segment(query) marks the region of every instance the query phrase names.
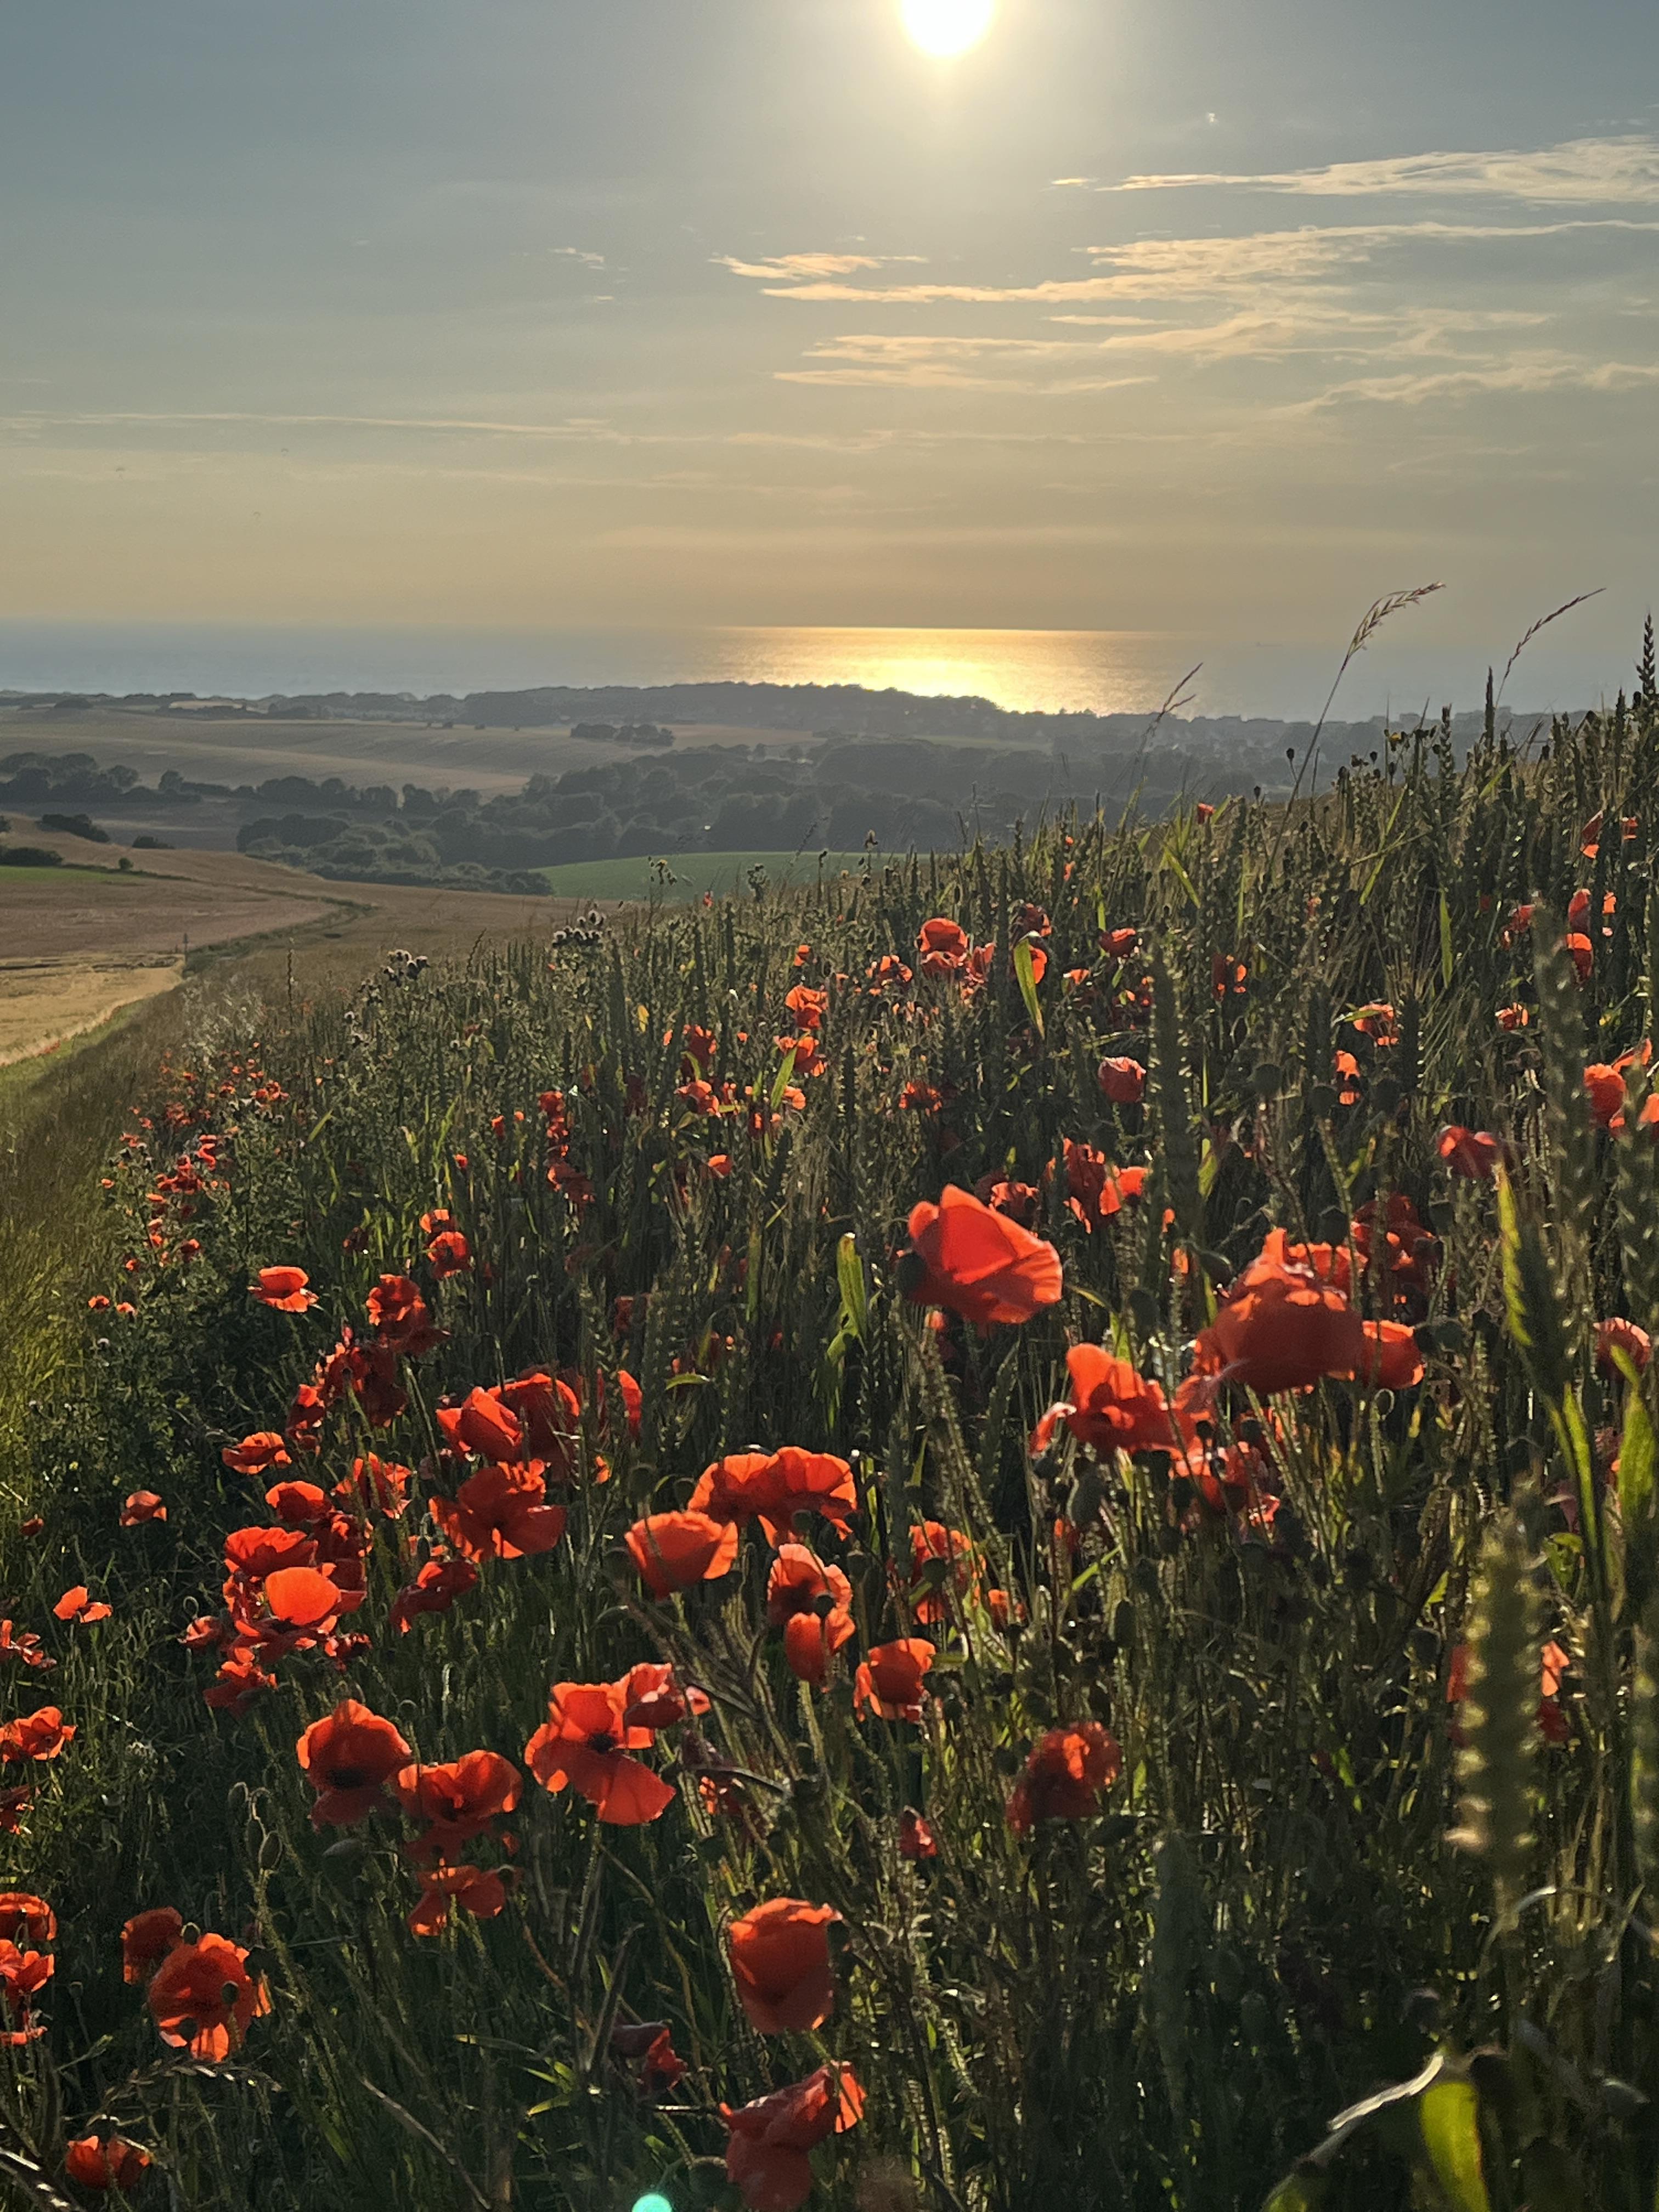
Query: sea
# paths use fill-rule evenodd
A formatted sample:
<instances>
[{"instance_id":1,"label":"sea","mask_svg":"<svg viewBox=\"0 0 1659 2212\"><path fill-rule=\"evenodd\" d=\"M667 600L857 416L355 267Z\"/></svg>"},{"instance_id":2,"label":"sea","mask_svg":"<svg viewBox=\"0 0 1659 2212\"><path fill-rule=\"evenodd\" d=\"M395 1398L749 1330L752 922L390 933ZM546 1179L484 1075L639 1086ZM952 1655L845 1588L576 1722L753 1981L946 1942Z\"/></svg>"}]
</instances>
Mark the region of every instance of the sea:
<instances>
[{"instance_id":1,"label":"sea","mask_svg":"<svg viewBox=\"0 0 1659 2212\"><path fill-rule=\"evenodd\" d=\"M187 690L206 698L349 690L425 695L523 688L730 681L858 685L928 696L977 696L1016 711L1185 714L1315 720L1322 709L1346 643L1218 642L1172 631L808 627L490 629L434 627L351 628L57 623L0 619L0 690L148 692ZM1351 664L1333 714L1353 721L1479 706L1486 669L1481 655L1425 649L1411 635L1409 611ZM1593 705L1626 673L1546 633L1511 686L1509 703L1532 711Z\"/></svg>"}]
</instances>

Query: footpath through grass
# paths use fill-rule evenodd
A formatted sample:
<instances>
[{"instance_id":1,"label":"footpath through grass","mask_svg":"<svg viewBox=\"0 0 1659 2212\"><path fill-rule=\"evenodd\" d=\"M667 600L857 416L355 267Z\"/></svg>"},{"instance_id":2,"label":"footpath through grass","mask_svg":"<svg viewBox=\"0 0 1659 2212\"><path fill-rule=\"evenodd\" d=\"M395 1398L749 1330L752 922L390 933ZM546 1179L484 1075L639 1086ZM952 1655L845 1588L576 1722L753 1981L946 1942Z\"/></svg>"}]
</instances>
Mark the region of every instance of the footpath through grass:
<instances>
[{"instance_id":1,"label":"footpath through grass","mask_svg":"<svg viewBox=\"0 0 1659 2212\"><path fill-rule=\"evenodd\" d=\"M651 2190L679 2212L1023 2212L1651 2209L1659 2161L1659 1988L1647 1900L1659 1875L1659 1421L1649 1336L1659 1320L1659 1170L1648 1066L1659 1005L1659 726L1645 699L1518 759L1492 736L1460 771L1441 732L1393 742L1315 807L1200 809L1158 830L1070 820L1030 841L434 963L392 958L337 1000L173 1000L75 1061L7 1154L0 1752L0 2192L52 2206L113 2175L133 2200L238 2211L627 2207Z\"/></svg>"}]
</instances>

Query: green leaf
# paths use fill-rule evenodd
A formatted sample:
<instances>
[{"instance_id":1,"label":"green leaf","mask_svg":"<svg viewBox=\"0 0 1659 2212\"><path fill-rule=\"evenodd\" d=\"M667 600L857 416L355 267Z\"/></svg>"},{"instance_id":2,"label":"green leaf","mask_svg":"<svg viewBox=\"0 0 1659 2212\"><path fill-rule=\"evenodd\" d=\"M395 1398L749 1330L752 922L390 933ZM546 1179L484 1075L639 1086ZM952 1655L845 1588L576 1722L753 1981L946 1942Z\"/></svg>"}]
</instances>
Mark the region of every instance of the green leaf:
<instances>
[{"instance_id":1,"label":"green leaf","mask_svg":"<svg viewBox=\"0 0 1659 2212\"><path fill-rule=\"evenodd\" d=\"M840 1238L837 1249L837 1273L842 1307L842 1334L862 1340L867 1322L867 1296L863 1267L858 1254L854 1236L848 1232Z\"/></svg>"},{"instance_id":2,"label":"green leaf","mask_svg":"<svg viewBox=\"0 0 1659 2212\"><path fill-rule=\"evenodd\" d=\"M1653 1427L1644 1402L1639 1375L1629 1354L1615 1347L1612 1355L1628 1387L1624 1425L1619 1457L1619 1492L1622 1522L1627 1532L1633 1531L1644 1521L1653 1508L1656 1465L1656 1443Z\"/></svg>"},{"instance_id":3,"label":"green leaf","mask_svg":"<svg viewBox=\"0 0 1659 2212\"><path fill-rule=\"evenodd\" d=\"M769 1101L770 1110L775 1112L787 1087L794 1068L796 1050L792 1045L782 1056L771 1088Z\"/></svg>"},{"instance_id":4,"label":"green leaf","mask_svg":"<svg viewBox=\"0 0 1659 2212\"><path fill-rule=\"evenodd\" d=\"M1452 2212L1492 2212L1485 2181L1479 2127L1479 2094L1471 2081L1445 2077L1424 2092L1419 2105L1419 2125L1433 2176Z\"/></svg>"},{"instance_id":5,"label":"green leaf","mask_svg":"<svg viewBox=\"0 0 1659 2212\"><path fill-rule=\"evenodd\" d=\"M1173 849L1167 847L1164 855L1164 865L1176 878L1191 904L1197 908L1201 903L1200 895L1187 870Z\"/></svg>"},{"instance_id":6,"label":"green leaf","mask_svg":"<svg viewBox=\"0 0 1659 2212\"><path fill-rule=\"evenodd\" d=\"M1293 2174L1284 2180L1276 2187L1264 2206L1263 2212L1315 2212L1322 2197L1325 2185L1322 2178L1316 2175L1304 2176Z\"/></svg>"},{"instance_id":7,"label":"green leaf","mask_svg":"<svg viewBox=\"0 0 1659 2212\"><path fill-rule=\"evenodd\" d=\"M1045 1036L1045 1025L1037 994L1033 948L1030 939L1023 938L1017 942L1013 950L1013 969L1028 1015L1039 1036Z\"/></svg>"}]
</instances>

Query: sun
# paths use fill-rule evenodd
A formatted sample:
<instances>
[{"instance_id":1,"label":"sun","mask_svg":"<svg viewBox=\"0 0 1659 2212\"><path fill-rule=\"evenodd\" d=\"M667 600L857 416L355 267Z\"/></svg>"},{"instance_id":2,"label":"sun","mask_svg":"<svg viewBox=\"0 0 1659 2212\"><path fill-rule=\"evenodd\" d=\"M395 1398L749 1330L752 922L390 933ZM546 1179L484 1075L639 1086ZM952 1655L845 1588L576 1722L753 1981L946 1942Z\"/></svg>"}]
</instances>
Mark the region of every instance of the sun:
<instances>
[{"instance_id":1,"label":"sun","mask_svg":"<svg viewBox=\"0 0 1659 2212\"><path fill-rule=\"evenodd\" d=\"M960 55L980 42L990 28L996 13L996 0L902 0L903 25L914 43L926 54L945 59Z\"/></svg>"}]
</instances>

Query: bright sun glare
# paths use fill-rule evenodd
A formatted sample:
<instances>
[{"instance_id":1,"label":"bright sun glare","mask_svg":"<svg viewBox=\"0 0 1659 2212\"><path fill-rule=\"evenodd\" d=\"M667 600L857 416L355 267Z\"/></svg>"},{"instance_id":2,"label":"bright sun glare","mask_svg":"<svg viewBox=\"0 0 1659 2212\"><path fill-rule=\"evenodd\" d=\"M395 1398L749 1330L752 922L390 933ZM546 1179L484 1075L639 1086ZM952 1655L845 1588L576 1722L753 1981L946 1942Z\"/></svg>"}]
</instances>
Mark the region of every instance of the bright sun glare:
<instances>
[{"instance_id":1,"label":"bright sun glare","mask_svg":"<svg viewBox=\"0 0 1659 2212\"><path fill-rule=\"evenodd\" d=\"M906 30L915 44L925 52L934 57L951 58L964 52L984 38L995 15L996 0L902 0L902 15Z\"/></svg>"}]
</instances>

